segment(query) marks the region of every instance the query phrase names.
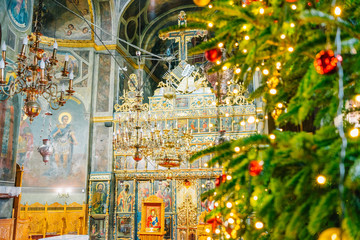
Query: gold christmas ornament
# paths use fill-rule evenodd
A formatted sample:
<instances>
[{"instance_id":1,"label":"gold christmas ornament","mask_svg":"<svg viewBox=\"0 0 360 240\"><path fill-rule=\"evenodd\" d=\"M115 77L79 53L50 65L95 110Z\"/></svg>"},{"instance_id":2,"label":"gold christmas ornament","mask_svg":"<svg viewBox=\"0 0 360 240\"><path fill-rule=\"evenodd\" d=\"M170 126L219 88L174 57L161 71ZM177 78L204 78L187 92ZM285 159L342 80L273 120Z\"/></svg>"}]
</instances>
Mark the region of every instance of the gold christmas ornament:
<instances>
[{"instance_id":1,"label":"gold christmas ornament","mask_svg":"<svg viewBox=\"0 0 360 240\"><path fill-rule=\"evenodd\" d=\"M194 2L197 6L202 7L207 6L210 2L210 0L194 0Z\"/></svg>"},{"instance_id":2,"label":"gold christmas ornament","mask_svg":"<svg viewBox=\"0 0 360 240\"><path fill-rule=\"evenodd\" d=\"M276 88L280 81L278 77L276 76L272 76L274 77L269 78L267 82L266 82L268 87L271 89L272 89Z\"/></svg>"},{"instance_id":3,"label":"gold christmas ornament","mask_svg":"<svg viewBox=\"0 0 360 240\"><path fill-rule=\"evenodd\" d=\"M341 229L339 228L329 228L322 232L319 237L318 240L350 240L347 234L344 232L341 233ZM341 238L340 236L341 234Z\"/></svg>"}]
</instances>

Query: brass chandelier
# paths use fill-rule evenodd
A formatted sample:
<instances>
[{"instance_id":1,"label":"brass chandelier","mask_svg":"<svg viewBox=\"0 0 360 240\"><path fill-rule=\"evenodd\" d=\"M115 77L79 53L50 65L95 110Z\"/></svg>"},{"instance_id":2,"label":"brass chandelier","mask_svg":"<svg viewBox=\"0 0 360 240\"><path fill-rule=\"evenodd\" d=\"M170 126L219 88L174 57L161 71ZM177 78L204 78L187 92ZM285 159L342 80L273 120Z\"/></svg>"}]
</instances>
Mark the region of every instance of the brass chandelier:
<instances>
[{"instance_id":1,"label":"brass chandelier","mask_svg":"<svg viewBox=\"0 0 360 240\"><path fill-rule=\"evenodd\" d=\"M113 139L113 147L116 154L123 155L132 156L135 161L138 162L145 158L152 160L159 166L167 168L179 167L182 161L187 160L191 153L191 141L193 137L190 132L182 132L174 126L168 126L165 119L165 125L160 125L156 115L152 114L147 103L143 103L143 97L140 84L137 78L136 74L131 74L129 78L129 90L124 92L124 96L120 97L122 104L115 104L114 108L117 114L114 130ZM140 57L140 52L136 54Z\"/></svg>"},{"instance_id":2,"label":"brass chandelier","mask_svg":"<svg viewBox=\"0 0 360 240\"><path fill-rule=\"evenodd\" d=\"M0 93L5 96L5 100L20 93L25 96L23 111L29 118L30 122L32 122L34 118L40 114L41 110L40 104L37 101L40 96L47 101L51 109L56 110L63 106L70 97L74 94L73 85L73 80L74 76L72 72L69 74L68 69L68 64L69 58L67 55L65 58L64 66L61 72L61 77L66 77L69 75L68 89L66 91L64 85L60 91L58 84L55 83L55 72L54 68L57 64L58 61L56 57L58 46L55 40L53 47L52 56L47 56L44 49L40 48L41 38L41 23L43 11L43 1L39 0L38 8L35 12L34 30L33 34L24 38L22 48L17 58L16 79L13 81L6 82L5 76L6 56L6 46L3 42L2 49L2 58L0 62ZM28 55L26 53L28 48Z\"/></svg>"}]
</instances>

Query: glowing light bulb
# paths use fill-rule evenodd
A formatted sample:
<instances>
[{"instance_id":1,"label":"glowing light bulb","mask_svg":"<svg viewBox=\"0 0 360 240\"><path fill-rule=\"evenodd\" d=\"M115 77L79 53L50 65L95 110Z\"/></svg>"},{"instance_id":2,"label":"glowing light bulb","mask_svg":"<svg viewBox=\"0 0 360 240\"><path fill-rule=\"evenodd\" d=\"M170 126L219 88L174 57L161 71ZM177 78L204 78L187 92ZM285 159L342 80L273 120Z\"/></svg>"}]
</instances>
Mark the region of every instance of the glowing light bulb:
<instances>
[{"instance_id":1,"label":"glowing light bulb","mask_svg":"<svg viewBox=\"0 0 360 240\"><path fill-rule=\"evenodd\" d=\"M220 234L220 229L216 229L215 232L216 234Z\"/></svg>"},{"instance_id":2,"label":"glowing light bulb","mask_svg":"<svg viewBox=\"0 0 360 240\"><path fill-rule=\"evenodd\" d=\"M245 40L249 40L250 38L247 34L244 38Z\"/></svg>"},{"instance_id":3,"label":"glowing light bulb","mask_svg":"<svg viewBox=\"0 0 360 240\"><path fill-rule=\"evenodd\" d=\"M236 46L234 47L237 47L239 46L239 43L237 42L236 41L234 45Z\"/></svg>"},{"instance_id":4,"label":"glowing light bulb","mask_svg":"<svg viewBox=\"0 0 360 240\"><path fill-rule=\"evenodd\" d=\"M259 12L260 14L264 14L264 10L265 12L264 8L260 8Z\"/></svg>"},{"instance_id":5,"label":"glowing light bulb","mask_svg":"<svg viewBox=\"0 0 360 240\"><path fill-rule=\"evenodd\" d=\"M204 163L204 167L208 167L208 164L206 163Z\"/></svg>"},{"instance_id":6,"label":"glowing light bulb","mask_svg":"<svg viewBox=\"0 0 360 240\"><path fill-rule=\"evenodd\" d=\"M232 224L236 221L232 218L229 218L228 221L228 223Z\"/></svg>"},{"instance_id":7,"label":"glowing light bulb","mask_svg":"<svg viewBox=\"0 0 360 240\"><path fill-rule=\"evenodd\" d=\"M225 113L225 117L229 117L229 113Z\"/></svg>"},{"instance_id":8,"label":"glowing light bulb","mask_svg":"<svg viewBox=\"0 0 360 240\"><path fill-rule=\"evenodd\" d=\"M232 178L232 176L231 175L227 175L226 178L227 180L231 180Z\"/></svg>"},{"instance_id":9,"label":"glowing light bulb","mask_svg":"<svg viewBox=\"0 0 360 240\"><path fill-rule=\"evenodd\" d=\"M245 8L246 6L246 4L242 4L242 7Z\"/></svg>"},{"instance_id":10,"label":"glowing light bulb","mask_svg":"<svg viewBox=\"0 0 360 240\"><path fill-rule=\"evenodd\" d=\"M276 138L277 137L273 134L270 134L269 137L271 140L275 140Z\"/></svg>"},{"instance_id":11,"label":"glowing light bulb","mask_svg":"<svg viewBox=\"0 0 360 240\"><path fill-rule=\"evenodd\" d=\"M210 8L213 8L213 6L214 5L210 4L209 3L208 8L212 9Z\"/></svg>"},{"instance_id":12,"label":"glowing light bulb","mask_svg":"<svg viewBox=\"0 0 360 240\"><path fill-rule=\"evenodd\" d=\"M277 106L278 108L282 108L283 106L283 104L282 103L278 103Z\"/></svg>"},{"instance_id":13,"label":"glowing light bulb","mask_svg":"<svg viewBox=\"0 0 360 240\"><path fill-rule=\"evenodd\" d=\"M242 71L241 70L240 68L236 68L235 73L238 74Z\"/></svg>"},{"instance_id":14,"label":"glowing light bulb","mask_svg":"<svg viewBox=\"0 0 360 240\"><path fill-rule=\"evenodd\" d=\"M215 64L220 65L221 63L221 61L219 60L215 62L217 63Z\"/></svg>"},{"instance_id":15,"label":"glowing light bulb","mask_svg":"<svg viewBox=\"0 0 360 240\"><path fill-rule=\"evenodd\" d=\"M205 229L206 233L210 233L210 229L208 228Z\"/></svg>"},{"instance_id":16,"label":"glowing light bulb","mask_svg":"<svg viewBox=\"0 0 360 240\"><path fill-rule=\"evenodd\" d=\"M268 75L269 74L269 70L267 69L265 69L262 71L264 75Z\"/></svg>"},{"instance_id":17,"label":"glowing light bulb","mask_svg":"<svg viewBox=\"0 0 360 240\"><path fill-rule=\"evenodd\" d=\"M245 126L246 122L245 124L245 121L244 121L240 122L240 124L241 126Z\"/></svg>"},{"instance_id":18,"label":"glowing light bulb","mask_svg":"<svg viewBox=\"0 0 360 240\"><path fill-rule=\"evenodd\" d=\"M354 128L350 130L350 133L349 133L352 138L355 138L359 136L359 129L358 128Z\"/></svg>"},{"instance_id":19,"label":"glowing light bulb","mask_svg":"<svg viewBox=\"0 0 360 240\"><path fill-rule=\"evenodd\" d=\"M209 28L212 28L214 26L212 22L209 22L208 25Z\"/></svg>"},{"instance_id":20,"label":"glowing light bulb","mask_svg":"<svg viewBox=\"0 0 360 240\"><path fill-rule=\"evenodd\" d=\"M220 48L224 47L224 45L221 41L219 44L218 42L218 47Z\"/></svg>"},{"instance_id":21,"label":"glowing light bulb","mask_svg":"<svg viewBox=\"0 0 360 240\"><path fill-rule=\"evenodd\" d=\"M254 196L253 198L256 202L258 200L258 196Z\"/></svg>"},{"instance_id":22,"label":"glowing light bulb","mask_svg":"<svg viewBox=\"0 0 360 240\"><path fill-rule=\"evenodd\" d=\"M234 89L233 92L235 94L237 94L239 92L238 89Z\"/></svg>"},{"instance_id":23,"label":"glowing light bulb","mask_svg":"<svg viewBox=\"0 0 360 240\"><path fill-rule=\"evenodd\" d=\"M355 96L355 100L358 102L360 102L360 94L359 94Z\"/></svg>"},{"instance_id":24,"label":"glowing light bulb","mask_svg":"<svg viewBox=\"0 0 360 240\"><path fill-rule=\"evenodd\" d=\"M217 202L215 202L214 206L217 207L219 206L219 203ZM215 194L215 193L214 192L214 194Z\"/></svg>"},{"instance_id":25,"label":"glowing light bulb","mask_svg":"<svg viewBox=\"0 0 360 240\"><path fill-rule=\"evenodd\" d=\"M289 52L293 52L294 50L294 48L293 47L289 47L288 50Z\"/></svg>"},{"instance_id":26,"label":"glowing light bulb","mask_svg":"<svg viewBox=\"0 0 360 240\"><path fill-rule=\"evenodd\" d=\"M241 148L240 150L240 146L239 148L238 146L234 148L234 151L238 153L239 151L240 153Z\"/></svg>"},{"instance_id":27,"label":"glowing light bulb","mask_svg":"<svg viewBox=\"0 0 360 240\"><path fill-rule=\"evenodd\" d=\"M247 49L243 49L243 53L247 53Z\"/></svg>"},{"instance_id":28,"label":"glowing light bulb","mask_svg":"<svg viewBox=\"0 0 360 240\"><path fill-rule=\"evenodd\" d=\"M232 203L231 202L227 202L226 205L227 208L232 208Z\"/></svg>"},{"instance_id":29,"label":"glowing light bulb","mask_svg":"<svg viewBox=\"0 0 360 240\"><path fill-rule=\"evenodd\" d=\"M225 237L227 238L225 239L230 239L232 237L228 234L227 233Z\"/></svg>"},{"instance_id":30,"label":"glowing light bulb","mask_svg":"<svg viewBox=\"0 0 360 240\"><path fill-rule=\"evenodd\" d=\"M251 124L255 122L255 118L256 117L250 116L247 121L249 121L247 122Z\"/></svg>"},{"instance_id":31,"label":"glowing light bulb","mask_svg":"<svg viewBox=\"0 0 360 240\"><path fill-rule=\"evenodd\" d=\"M275 88L271 88L273 89L269 89L271 90L269 91L271 95L273 95L277 94L277 90Z\"/></svg>"},{"instance_id":32,"label":"glowing light bulb","mask_svg":"<svg viewBox=\"0 0 360 240\"><path fill-rule=\"evenodd\" d=\"M224 71L228 69L228 68L225 64L222 68L223 71L224 69Z\"/></svg>"},{"instance_id":33,"label":"glowing light bulb","mask_svg":"<svg viewBox=\"0 0 360 240\"><path fill-rule=\"evenodd\" d=\"M207 240L212 240L212 238L211 237L207 237Z\"/></svg>"},{"instance_id":34,"label":"glowing light bulb","mask_svg":"<svg viewBox=\"0 0 360 240\"><path fill-rule=\"evenodd\" d=\"M247 26L245 25L244 24L242 28L244 29L242 30L245 30L247 29Z\"/></svg>"},{"instance_id":35,"label":"glowing light bulb","mask_svg":"<svg viewBox=\"0 0 360 240\"><path fill-rule=\"evenodd\" d=\"M336 6L334 10L334 12L336 16L340 16L341 14L341 8L338 6Z\"/></svg>"},{"instance_id":36,"label":"glowing light bulb","mask_svg":"<svg viewBox=\"0 0 360 240\"><path fill-rule=\"evenodd\" d=\"M256 71L260 71L260 67L256 67L255 70Z\"/></svg>"},{"instance_id":37,"label":"glowing light bulb","mask_svg":"<svg viewBox=\"0 0 360 240\"><path fill-rule=\"evenodd\" d=\"M280 38L283 39L287 38L286 37L286 35L285 34L281 34Z\"/></svg>"},{"instance_id":38,"label":"glowing light bulb","mask_svg":"<svg viewBox=\"0 0 360 240\"><path fill-rule=\"evenodd\" d=\"M292 10L296 10L297 8L298 7L294 4L292 4L291 7Z\"/></svg>"},{"instance_id":39,"label":"glowing light bulb","mask_svg":"<svg viewBox=\"0 0 360 240\"><path fill-rule=\"evenodd\" d=\"M262 229L264 226L265 225L261 222L259 221L255 223L255 228L258 229Z\"/></svg>"},{"instance_id":40,"label":"glowing light bulb","mask_svg":"<svg viewBox=\"0 0 360 240\"><path fill-rule=\"evenodd\" d=\"M291 28L295 27L295 25L296 24L292 23L290 25Z\"/></svg>"},{"instance_id":41,"label":"glowing light bulb","mask_svg":"<svg viewBox=\"0 0 360 240\"><path fill-rule=\"evenodd\" d=\"M214 102L213 100L212 105L214 105L215 107L216 103L215 100Z\"/></svg>"},{"instance_id":42,"label":"glowing light bulb","mask_svg":"<svg viewBox=\"0 0 360 240\"><path fill-rule=\"evenodd\" d=\"M318 184L322 185L326 183L326 179L325 176L321 175L319 175L316 180Z\"/></svg>"}]
</instances>

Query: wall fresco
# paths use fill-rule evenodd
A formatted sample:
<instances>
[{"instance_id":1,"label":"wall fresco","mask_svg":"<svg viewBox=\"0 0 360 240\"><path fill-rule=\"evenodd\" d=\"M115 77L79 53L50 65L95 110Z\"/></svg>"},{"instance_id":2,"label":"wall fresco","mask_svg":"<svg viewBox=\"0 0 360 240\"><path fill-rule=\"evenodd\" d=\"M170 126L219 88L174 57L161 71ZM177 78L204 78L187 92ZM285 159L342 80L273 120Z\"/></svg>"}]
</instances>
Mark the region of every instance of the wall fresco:
<instances>
[{"instance_id":1,"label":"wall fresco","mask_svg":"<svg viewBox=\"0 0 360 240\"><path fill-rule=\"evenodd\" d=\"M88 136L89 120L82 102L75 98L71 98L59 111L53 111L53 116L45 116L47 105L44 103L41 104L43 110L40 116L37 117L32 124L29 124L27 117L24 115L20 124L20 140L18 144L18 162L24 169L23 186L27 187L81 187L85 186L87 155L89 134ZM43 163L37 149L41 145L44 138L50 138L54 148L54 154L52 155L48 164Z\"/></svg>"}]
</instances>

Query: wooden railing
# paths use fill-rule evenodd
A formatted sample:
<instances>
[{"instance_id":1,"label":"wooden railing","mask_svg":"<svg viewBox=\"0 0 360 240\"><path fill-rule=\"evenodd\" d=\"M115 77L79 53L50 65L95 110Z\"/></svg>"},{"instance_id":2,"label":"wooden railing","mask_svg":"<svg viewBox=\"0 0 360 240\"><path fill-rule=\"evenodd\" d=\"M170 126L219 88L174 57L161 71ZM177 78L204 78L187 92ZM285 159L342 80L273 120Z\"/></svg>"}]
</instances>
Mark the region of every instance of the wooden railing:
<instances>
[{"instance_id":1,"label":"wooden railing","mask_svg":"<svg viewBox=\"0 0 360 240\"><path fill-rule=\"evenodd\" d=\"M20 205L20 219L29 219L29 236L40 236L45 237L51 235L60 235L71 234L78 235L87 234L87 226L86 222L87 218L87 204L79 204L74 202L74 203L62 205L58 203L54 203L50 205L47 204L43 205L39 203L35 203L31 205Z\"/></svg>"}]
</instances>

